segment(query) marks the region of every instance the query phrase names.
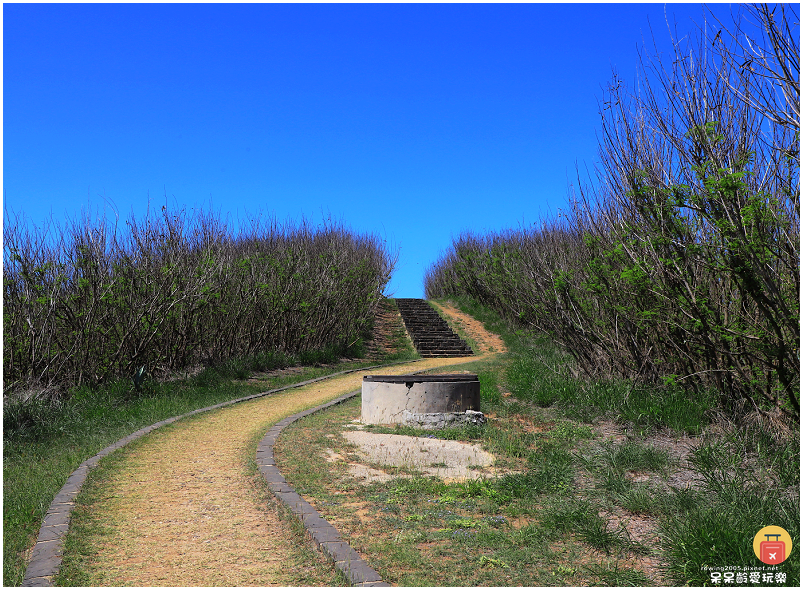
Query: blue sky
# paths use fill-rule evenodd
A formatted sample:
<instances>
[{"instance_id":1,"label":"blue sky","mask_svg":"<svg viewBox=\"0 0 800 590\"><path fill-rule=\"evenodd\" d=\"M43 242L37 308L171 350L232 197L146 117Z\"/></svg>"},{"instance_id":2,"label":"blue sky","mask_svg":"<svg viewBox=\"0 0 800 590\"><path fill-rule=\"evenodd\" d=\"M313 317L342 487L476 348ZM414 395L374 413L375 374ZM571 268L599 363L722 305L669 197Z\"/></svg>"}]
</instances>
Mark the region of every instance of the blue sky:
<instances>
[{"instance_id":1,"label":"blue sky","mask_svg":"<svg viewBox=\"0 0 800 590\"><path fill-rule=\"evenodd\" d=\"M597 157L600 97L614 70L631 83L636 73L637 48L652 37L666 50L669 38L664 11L683 33L703 17L700 4L394 4L81 4L3 4L3 184L5 208L37 224L77 217L83 209L141 215L150 207L192 208L212 208L235 221L260 212L281 220L307 218L316 223L329 216L360 232L377 233L399 252L399 262L387 292L399 297L423 297L423 273L462 230L481 232L529 225L565 206L577 168L592 167Z\"/></svg>"}]
</instances>

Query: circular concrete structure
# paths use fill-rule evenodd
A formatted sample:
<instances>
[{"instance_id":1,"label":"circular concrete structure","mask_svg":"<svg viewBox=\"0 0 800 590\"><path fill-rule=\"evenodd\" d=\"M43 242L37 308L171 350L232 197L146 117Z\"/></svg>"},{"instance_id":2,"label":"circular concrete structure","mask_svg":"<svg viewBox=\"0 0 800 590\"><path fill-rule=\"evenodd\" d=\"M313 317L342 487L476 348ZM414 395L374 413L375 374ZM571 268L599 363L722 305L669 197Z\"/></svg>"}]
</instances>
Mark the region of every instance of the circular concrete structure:
<instances>
[{"instance_id":1,"label":"circular concrete structure","mask_svg":"<svg viewBox=\"0 0 800 590\"><path fill-rule=\"evenodd\" d=\"M433 427L440 427L456 421L478 423L484 418L480 412L480 384L476 374L442 374L440 375L371 375L363 377L362 388L362 408L361 421L366 424L409 424Z\"/></svg>"}]
</instances>

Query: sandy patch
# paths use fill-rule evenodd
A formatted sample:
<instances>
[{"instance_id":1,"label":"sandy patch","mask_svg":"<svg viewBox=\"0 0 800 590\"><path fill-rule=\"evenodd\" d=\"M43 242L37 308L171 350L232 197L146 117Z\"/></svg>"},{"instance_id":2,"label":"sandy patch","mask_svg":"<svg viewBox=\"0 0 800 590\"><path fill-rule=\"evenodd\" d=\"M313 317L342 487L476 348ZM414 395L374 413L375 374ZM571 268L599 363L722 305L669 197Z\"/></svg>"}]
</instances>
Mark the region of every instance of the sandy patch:
<instances>
[{"instance_id":1,"label":"sandy patch","mask_svg":"<svg viewBox=\"0 0 800 590\"><path fill-rule=\"evenodd\" d=\"M457 441L389 434L379 434L356 430L343 432L343 438L359 447L361 453L371 462L394 467L406 467L417 470L428 476L437 476L446 481L450 481L479 478L486 475L484 469L490 467L494 461L494 456L475 445Z\"/></svg>"}]
</instances>

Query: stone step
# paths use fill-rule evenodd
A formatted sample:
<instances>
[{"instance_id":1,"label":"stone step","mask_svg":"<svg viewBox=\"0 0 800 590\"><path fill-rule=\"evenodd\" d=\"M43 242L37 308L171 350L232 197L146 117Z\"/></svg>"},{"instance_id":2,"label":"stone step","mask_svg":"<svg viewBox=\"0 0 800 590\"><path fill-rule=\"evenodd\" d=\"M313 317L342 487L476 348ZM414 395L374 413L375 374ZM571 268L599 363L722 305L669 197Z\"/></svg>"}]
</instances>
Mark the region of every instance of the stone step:
<instances>
[{"instance_id":1,"label":"stone step","mask_svg":"<svg viewBox=\"0 0 800 590\"><path fill-rule=\"evenodd\" d=\"M427 337L417 338L415 337L411 339L417 344L421 344L427 346L433 345L440 344L447 346L461 348L468 348L463 342L450 339L440 338L425 338Z\"/></svg>"},{"instance_id":2,"label":"stone step","mask_svg":"<svg viewBox=\"0 0 800 590\"><path fill-rule=\"evenodd\" d=\"M474 354L470 348L449 326L430 305L425 299L407 299L395 299L399 311L415 347L420 355L424 357L444 357L467 356Z\"/></svg>"}]
</instances>

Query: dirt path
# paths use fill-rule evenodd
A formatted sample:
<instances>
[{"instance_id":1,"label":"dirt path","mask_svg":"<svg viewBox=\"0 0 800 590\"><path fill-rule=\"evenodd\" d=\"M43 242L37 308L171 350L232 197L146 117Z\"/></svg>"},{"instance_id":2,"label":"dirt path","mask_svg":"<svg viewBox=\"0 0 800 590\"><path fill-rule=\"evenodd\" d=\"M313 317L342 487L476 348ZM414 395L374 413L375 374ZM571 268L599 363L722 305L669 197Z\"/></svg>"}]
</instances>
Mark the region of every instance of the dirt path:
<instances>
[{"instance_id":1,"label":"dirt path","mask_svg":"<svg viewBox=\"0 0 800 590\"><path fill-rule=\"evenodd\" d=\"M480 348L480 352L502 353L507 352L504 342L500 336L489 332L484 328L482 323L457 309L449 300L441 303L435 302L432 304L445 314L453 325L462 329L472 340L476 342Z\"/></svg>"},{"instance_id":2,"label":"dirt path","mask_svg":"<svg viewBox=\"0 0 800 590\"><path fill-rule=\"evenodd\" d=\"M359 387L365 373L398 374L470 362L482 357L430 359L407 365L354 373L237 405L192 419L185 420L148 436L128 457L107 483L105 498L94 506L94 511L105 530L92 570L97 574L97 585L174 586L283 586L292 583L286 559L291 542L284 522L280 521L275 510L265 510L247 468L256 441L271 425L292 414L320 404Z\"/></svg>"}]
</instances>

